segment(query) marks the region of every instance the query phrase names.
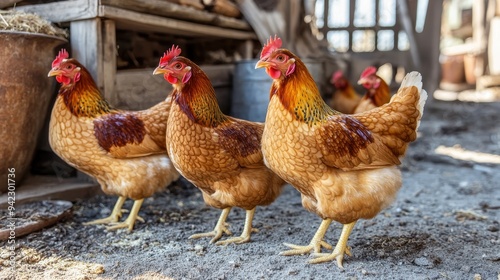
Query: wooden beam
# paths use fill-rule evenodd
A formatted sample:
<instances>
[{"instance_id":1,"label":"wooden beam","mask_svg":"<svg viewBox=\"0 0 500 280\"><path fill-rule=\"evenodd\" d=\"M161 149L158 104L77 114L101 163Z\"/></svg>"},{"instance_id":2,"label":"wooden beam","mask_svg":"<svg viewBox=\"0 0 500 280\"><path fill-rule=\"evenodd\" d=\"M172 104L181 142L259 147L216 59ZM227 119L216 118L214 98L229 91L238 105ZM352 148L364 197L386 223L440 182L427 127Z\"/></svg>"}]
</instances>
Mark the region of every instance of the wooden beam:
<instances>
[{"instance_id":1,"label":"wooden beam","mask_svg":"<svg viewBox=\"0 0 500 280\"><path fill-rule=\"evenodd\" d=\"M116 63L117 52L116 41L116 33L115 22L112 20L103 20L103 76L104 96L109 103L113 105L117 105L118 99L115 88L116 84L116 74L117 70Z\"/></svg>"},{"instance_id":2,"label":"wooden beam","mask_svg":"<svg viewBox=\"0 0 500 280\"><path fill-rule=\"evenodd\" d=\"M253 54L254 44L252 40L244 40L246 41L242 42L239 48L239 52L241 55L243 59L252 59L254 58Z\"/></svg>"},{"instance_id":3,"label":"wooden beam","mask_svg":"<svg viewBox=\"0 0 500 280\"><path fill-rule=\"evenodd\" d=\"M486 68L485 64L486 62L486 57L485 55L487 47L487 35L485 31L485 27L486 7L484 0L483 0L473 2L472 13L473 11L472 20L473 34L472 39L478 51L479 52L474 54L475 56L474 74L477 78L483 75Z\"/></svg>"},{"instance_id":4,"label":"wooden beam","mask_svg":"<svg viewBox=\"0 0 500 280\"><path fill-rule=\"evenodd\" d=\"M258 37L259 41L263 44L268 40L270 36L276 35L284 40L285 33L285 29L284 27L286 24L281 13L275 10L270 12L260 10L253 0L237 0L237 4L239 8L245 19L250 23ZM288 1L285 3L288 4ZM286 45L286 42L283 43Z\"/></svg>"},{"instance_id":5,"label":"wooden beam","mask_svg":"<svg viewBox=\"0 0 500 280\"><path fill-rule=\"evenodd\" d=\"M407 34L410 45L410 53L412 60L413 64L415 68L414 70L421 71L421 60L419 51L419 47L416 40L414 24L412 23L410 14L409 12L407 0L397 1L396 5L399 18L402 28Z\"/></svg>"},{"instance_id":6,"label":"wooden beam","mask_svg":"<svg viewBox=\"0 0 500 280\"><path fill-rule=\"evenodd\" d=\"M225 38L236 39L255 39L256 35L252 32L229 29L218 27L172 19L163 17L139 13L119 8L104 5L99 7L99 16L115 20L117 26L129 30L157 32L189 36L199 36Z\"/></svg>"},{"instance_id":7,"label":"wooden beam","mask_svg":"<svg viewBox=\"0 0 500 280\"><path fill-rule=\"evenodd\" d=\"M15 8L20 11L35 13L52 22L67 22L94 18L98 17L100 6L112 6L126 10L149 14L159 15L164 17L180 19L204 23L226 28L249 31L253 30L246 21L209 12L198 10L189 6L180 5L161 0L68 0L41 4L20 6Z\"/></svg>"},{"instance_id":8,"label":"wooden beam","mask_svg":"<svg viewBox=\"0 0 500 280\"><path fill-rule=\"evenodd\" d=\"M100 186L98 183L83 182L74 178L61 178L54 176L48 176L30 175L22 181L18 191L16 187L16 205L20 205L24 203L48 199L59 199L75 201L77 199L85 199L102 193ZM7 193L0 195L0 208L8 207L8 198Z\"/></svg>"},{"instance_id":9,"label":"wooden beam","mask_svg":"<svg viewBox=\"0 0 500 280\"><path fill-rule=\"evenodd\" d=\"M250 25L245 21L205 11L199 10L189 6L184 6L161 0L101 0L101 5L106 6L110 6L131 11L140 12L146 14L163 16L168 18L212 24L219 26L250 31L251 29Z\"/></svg>"},{"instance_id":10,"label":"wooden beam","mask_svg":"<svg viewBox=\"0 0 500 280\"><path fill-rule=\"evenodd\" d=\"M440 50L440 45L441 23L443 7L443 0L434 0L428 2L427 14L423 31L416 34L416 40L418 44L422 63L420 71L421 70L423 82L423 86L429 94L429 100L432 99L433 93L438 87L441 74L441 67L439 62Z\"/></svg>"},{"instance_id":11,"label":"wooden beam","mask_svg":"<svg viewBox=\"0 0 500 280\"><path fill-rule=\"evenodd\" d=\"M71 51L72 49L71 57L75 58L87 68L91 74L100 90L104 92L103 66L102 25L102 20L98 17L93 19L89 19L77 21L72 21L70 24L70 33Z\"/></svg>"},{"instance_id":12,"label":"wooden beam","mask_svg":"<svg viewBox=\"0 0 500 280\"><path fill-rule=\"evenodd\" d=\"M15 9L24 12L35 13L48 20L52 22L66 22L93 18L97 16L98 8L98 0L74 0L70 1L64 1L41 4L33 5L19 6Z\"/></svg>"},{"instance_id":13,"label":"wooden beam","mask_svg":"<svg viewBox=\"0 0 500 280\"><path fill-rule=\"evenodd\" d=\"M201 0L165 0L172 3L178 4L182 6L188 6L194 8L198 10L203 10L204 8L203 4L199 1Z\"/></svg>"},{"instance_id":14,"label":"wooden beam","mask_svg":"<svg viewBox=\"0 0 500 280\"><path fill-rule=\"evenodd\" d=\"M241 13L236 5L232 2L228 0L201 0L201 1L205 7L205 9L216 13L222 15L234 18L240 17Z\"/></svg>"}]
</instances>

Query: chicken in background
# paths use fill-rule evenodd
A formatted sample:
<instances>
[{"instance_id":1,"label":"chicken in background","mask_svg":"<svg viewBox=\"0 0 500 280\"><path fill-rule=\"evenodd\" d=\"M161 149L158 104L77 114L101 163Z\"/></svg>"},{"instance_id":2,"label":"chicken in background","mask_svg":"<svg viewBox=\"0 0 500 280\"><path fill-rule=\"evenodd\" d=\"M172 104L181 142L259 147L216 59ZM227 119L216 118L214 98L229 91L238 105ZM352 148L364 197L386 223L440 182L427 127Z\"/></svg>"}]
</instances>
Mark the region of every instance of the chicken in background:
<instances>
[{"instance_id":1,"label":"chicken in background","mask_svg":"<svg viewBox=\"0 0 500 280\"><path fill-rule=\"evenodd\" d=\"M323 221L309 245L303 246L284 244L292 249L281 253L283 255L305 254L313 250L315 258L309 262L314 263L336 260L339 267L343 267L344 254L350 255L351 251L347 244L348 238L358 219L371 219L393 201L402 184L401 172L396 166L400 164L410 142L415 141L427 94L422 88L421 75L415 71L406 76L398 92L392 99L390 103L366 112L353 115L345 115L333 110L324 102L314 81L303 62L289 50L281 48L281 38L270 39L263 48L260 59L256 64L256 68L264 67L273 80L270 92L270 100L262 140L262 150L267 166L292 185L302 194L302 203L305 208L321 217ZM343 224L342 233L332 253L320 253L322 247L333 248L323 240L325 233L333 220Z\"/></svg>"},{"instance_id":2,"label":"chicken in background","mask_svg":"<svg viewBox=\"0 0 500 280\"><path fill-rule=\"evenodd\" d=\"M170 97L149 109L141 111L125 111L113 109L102 96L87 69L75 59L69 57L67 51L63 49L54 60L48 76L55 76L61 86L51 114L49 130L49 143L55 153L73 167L97 179L104 193L119 196L111 215L85 224L110 224L109 230L124 228L133 229L136 220L143 220L138 214L143 200L178 179L179 175L167 155L165 145L167 119L171 104ZM134 204L125 222L117 223L122 215L122 206L127 198L134 199Z\"/></svg>"},{"instance_id":3,"label":"chicken in background","mask_svg":"<svg viewBox=\"0 0 500 280\"><path fill-rule=\"evenodd\" d=\"M365 94L359 102L359 103L354 110L353 113L358 113L370 110L374 108L379 107L389 102L391 98L391 94L390 89L386 82L380 77L376 74L377 70L374 66L368 66L362 73L357 83L361 85L367 90Z\"/></svg>"},{"instance_id":4,"label":"chicken in background","mask_svg":"<svg viewBox=\"0 0 500 280\"><path fill-rule=\"evenodd\" d=\"M163 74L165 79L173 85L172 100L167 131L167 151L175 166L183 176L201 190L205 203L213 207L222 209L222 213L213 231L205 233L195 234L189 238L212 237L211 243L220 239L223 233L231 234L224 223L232 207L239 207L246 210L246 220L241 236L227 239L216 244L242 243L250 241L252 222L256 206L270 204L278 197L285 182L264 165L260 145L264 124L237 119L223 114L218 105L214 89L207 76L200 67L185 57L180 56L181 49L173 45L160 60L158 67L154 70L154 74Z\"/></svg>"},{"instance_id":5,"label":"chicken in background","mask_svg":"<svg viewBox=\"0 0 500 280\"><path fill-rule=\"evenodd\" d=\"M357 93L352 85L341 70L337 70L339 71L334 72L330 81L334 85L335 89L333 96L331 100L331 107L336 110L342 113L348 114L352 114L359 103L361 98Z\"/></svg>"}]
</instances>

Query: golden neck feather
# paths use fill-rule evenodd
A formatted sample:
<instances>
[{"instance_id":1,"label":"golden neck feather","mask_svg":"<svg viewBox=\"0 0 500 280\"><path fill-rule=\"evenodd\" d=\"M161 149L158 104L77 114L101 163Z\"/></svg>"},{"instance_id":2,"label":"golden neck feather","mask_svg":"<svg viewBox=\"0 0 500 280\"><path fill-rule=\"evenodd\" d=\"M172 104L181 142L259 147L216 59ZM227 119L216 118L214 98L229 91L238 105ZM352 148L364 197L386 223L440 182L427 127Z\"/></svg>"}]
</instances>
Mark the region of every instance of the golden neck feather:
<instances>
[{"instance_id":1,"label":"golden neck feather","mask_svg":"<svg viewBox=\"0 0 500 280\"><path fill-rule=\"evenodd\" d=\"M221 111L217 101L215 91L208 78L198 67L192 67L193 74L188 83L184 84L181 88L175 90L173 94L173 98L178 104L183 112L194 122L201 125L209 127L216 127L228 119Z\"/></svg>"},{"instance_id":2,"label":"golden neck feather","mask_svg":"<svg viewBox=\"0 0 500 280\"><path fill-rule=\"evenodd\" d=\"M296 59L296 68L294 72L287 77L274 81L271 95L276 94L285 108L293 115L296 120L312 125L325 120L327 117L338 113L326 104L322 98L315 82L304 64L298 59Z\"/></svg>"},{"instance_id":3,"label":"golden neck feather","mask_svg":"<svg viewBox=\"0 0 500 280\"><path fill-rule=\"evenodd\" d=\"M82 68L81 73L80 80L76 82L61 86L59 93L62 97L65 104L72 114L78 117L96 117L104 114L109 113L113 110L107 102L102 96L92 78L88 72Z\"/></svg>"}]
</instances>

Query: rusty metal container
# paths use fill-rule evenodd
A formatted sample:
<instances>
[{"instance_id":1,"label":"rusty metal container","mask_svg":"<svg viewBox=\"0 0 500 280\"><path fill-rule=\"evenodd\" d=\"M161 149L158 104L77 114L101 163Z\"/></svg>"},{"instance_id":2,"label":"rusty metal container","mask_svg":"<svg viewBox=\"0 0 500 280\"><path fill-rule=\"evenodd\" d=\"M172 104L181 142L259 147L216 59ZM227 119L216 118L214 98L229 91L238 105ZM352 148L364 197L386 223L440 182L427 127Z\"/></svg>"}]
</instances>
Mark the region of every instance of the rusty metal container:
<instances>
[{"instance_id":1,"label":"rusty metal container","mask_svg":"<svg viewBox=\"0 0 500 280\"><path fill-rule=\"evenodd\" d=\"M29 170L29 168L44 121L48 114L48 106L55 92L55 79L46 77L56 53L55 48L67 42L66 40L58 37L24 32L0 31L0 178L3 182L0 186L0 193L5 192L8 187L6 183L10 168L15 168L15 176L16 188Z\"/></svg>"}]
</instances>

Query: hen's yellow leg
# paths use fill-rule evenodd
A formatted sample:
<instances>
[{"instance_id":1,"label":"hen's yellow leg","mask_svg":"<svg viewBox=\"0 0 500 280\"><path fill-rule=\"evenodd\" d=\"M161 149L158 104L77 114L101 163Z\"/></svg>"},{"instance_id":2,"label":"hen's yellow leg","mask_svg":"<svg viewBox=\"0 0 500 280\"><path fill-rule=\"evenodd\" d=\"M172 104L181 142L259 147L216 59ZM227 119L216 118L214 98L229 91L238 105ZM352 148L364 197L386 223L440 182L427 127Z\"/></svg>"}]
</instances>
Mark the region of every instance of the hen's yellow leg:
<instances>
[{"instance_id":1,"label":"hen's yellow leg","mask_svg":"<svg viewBox=\"0 0 500 280\"><path fill-rule=\"evenodd\" d=\"M213 236L213 237L210 242L210 243L214 243L215 242L221 238L223 233L225 233L228 235L232 235L232 233L228 230L226 226L226 222L225 222L229 213L231 209L231 207L230 207L223 209L223 210L219 219L213 231L204 233L195 234L190 236L189 239L195 239L205 237L209 237Z\"/></svg>"},{"instance_id":2,"label":"hen's yellow leg","mask_svg":"<svg viewBox=\"0 0 500 280\"><path fill-rule=\"evenodd\" d=\"M135 224L135 221L138 220L144 223L144 219L139 216L138 215L140 209L144 200L145 199L141 199L135 201L129 214L127 218L124 222L118 223L106 228L108 230L116 230L122 228L128 228L129 233L130 232L132 231Z\"/></svg>"},{"instance_id":3,"label":"hen's yellow leg","mask_svg":"<svg viewBox=\"0 0 500 280\"><path fill-rule=\"evenodd\" d=\"M318 263L329 261L336 259L338 267L343 269L343 260L344 254L351 256L350 248L347 244L348 239L357 221L349 224L344 225L342 231L341 235L337 244L335 248L331 254L324 254L326 253L321 254L317 253L312 255L316 257L308 262L313 264Z\"/></svg>"},{"instance_id":4,"label":"hen's yellow leg","mask_svg":"<svg viewBox=\"0 0 500 280\"><path fill-rule=\"evenodd\" d=\"M332 221L331 219L324 219L318 229L311 241L309 245L304 246L291 244L287 243L284 243L285 246L292 248L292 250L288 250L280 253L280 255L288 256L293 255L299 255L303 254L308 253L312 250L316 253L321 253L321 246L329 250L332 249L332 246L324 241L323 242L323 238L328 228Z\"/></svg>"},{"instance_id":5,"label":"hen's yellow leg","mask_svg":"<svg viewBox=\"0 0 500 280\"><path fill-rule=\"evenodd\" d=\"M117 201L113 209L111 214L107 217L102 219L99 219L84 223L82 224L84 225L108 224L118 222L122 215L122 207L126 199L125 197L121 196L120 196Z\"/></svg>"},{"instance_id":6,"label":"hen's yellow leg","mask_svg":"<svg viewBox=\"0 0 500 280\"><path fill-rule=\"evenodd\" d=\"M252 224L253 219L256 208L251 209L253 210L247 210L246 212L246 216L244 228L242 233L241 236L237 237L230 238L222 241L218 241L215 245L226 245L231 243L235 243L239 244L248 242L250 239L252 231L258 231L257 229L253 229Z\"/></svg>"}]
</instances>

